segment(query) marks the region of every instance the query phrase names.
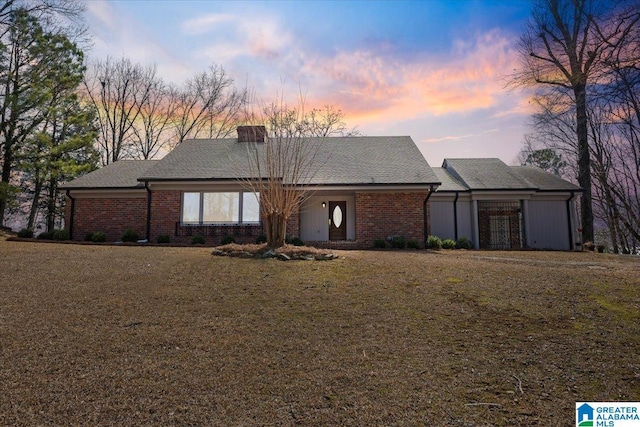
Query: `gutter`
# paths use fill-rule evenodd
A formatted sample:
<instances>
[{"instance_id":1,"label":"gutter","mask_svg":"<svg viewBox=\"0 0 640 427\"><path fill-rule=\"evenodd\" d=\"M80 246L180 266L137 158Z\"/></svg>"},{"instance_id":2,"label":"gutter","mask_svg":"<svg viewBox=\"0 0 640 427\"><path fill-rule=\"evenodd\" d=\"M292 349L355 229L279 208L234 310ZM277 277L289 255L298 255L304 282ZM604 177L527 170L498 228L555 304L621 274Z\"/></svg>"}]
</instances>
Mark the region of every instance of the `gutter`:
<instances>
[{"instance_id":1,"label":"gutter","mask_svg":"<svg viewBox=\"0 0 640 427\"><path fill-rule=\"evenodd\" d=\"M70 199L71 203L70 212L69 224L68 228L69 232L69 236L70 240L73 240L73 230L75 211L75 198L74 198L70 195L70 191L68 188L66 191L66 197Z\"/></svg>"},{"instance_id":2,"label":"gutter","mask_svg":"<svg viewBox=\"0 0 640 427\"><path fill-rule=\"evenodd\" d=\"M568 228L569 246L569 250L573 250L575 249L573 239L572 227L571 214L570 201L574 198L575 194L575 190L572 190L569 197L566 201L567 220Z\"/></svg>"},{"instance_id":3,"label":"gutter","mask_svg":"<svg viewBox=\"0 0 640 427\"><path fill-rule=\"evenodd\" d=\"M457 202L459 197L459 193L457 190L455 193L455 197L453 202L454 226L454 236L456 243L458 240L458 229L457 208Z\"/></svg>"},{"instance_id":4,"label":"gutter","mask_svg":"<svg viewBox=\"0 0 640 427\"><path fill-rule=\"evenodd\" d=\"M434 192L435 186L431 184L428 194L424 200L423 205L423 222L424 226L423 231L424 239L423 237L423 242L426 246L426 242L428 237L428 226L427 205L428 201L431 196Z\"/></svg>"},{"instance_id":5,"label":"gutter","mask_svg":"<svg viewBox=\"0 0 640 427\"><path fill-rule=\"evenodd\" d=\"M148 184L148 180L143 183L145 184L145 188L147 192L147 208L146 229L146 235L145 237L148 243L150 241L150 237L151 215L151 202L152 196L151 189L150 191Z\"/></svg>"}]
</instances>

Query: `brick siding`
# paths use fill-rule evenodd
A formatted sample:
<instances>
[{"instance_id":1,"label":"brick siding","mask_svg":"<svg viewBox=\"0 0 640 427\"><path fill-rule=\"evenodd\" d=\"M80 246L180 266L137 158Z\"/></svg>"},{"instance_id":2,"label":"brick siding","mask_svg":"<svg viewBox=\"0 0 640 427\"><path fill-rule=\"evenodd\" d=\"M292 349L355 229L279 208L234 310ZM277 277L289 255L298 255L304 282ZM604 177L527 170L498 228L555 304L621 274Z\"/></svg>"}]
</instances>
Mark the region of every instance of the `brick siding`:
<instances>
[{"instance_id":1,"label":"brick siding","mask_svg":"<svg viewBox=\"0 0 640 427\"><path fill-rule=\"evenodd\" d=\"M107 234L107 241L111 242L120 240L126 228L130 228L139 234L141 239L145 239L146 227L146 215L147 209L146 198L75 198L73 233L73 240L82 241L86 234L101 231ZM65 224L69 227L71 201L67 199Z\"/></svg>"},{"instance_id":2,"label":"brick siding","mask_svg":"<svg viewBox=\"0 0 640 427\"><path fill-rule=\"evenodd\" d=\"M386 239L392 236L402 236L409 240L415 239L424 247L424 218L423 203L429 192L422 193L414 192L392 193L365 193L361 192L355 194L356 224L356 240L360 248L372 248L375 239Z\"/></svg>"},{"instance_id":3,"label":"brick siding","mask_svg":"<svg viewBox=\"0 0 640 427\"><path fill-rule=\"evenodd\" d=\"M360 192L355 194L355 241L333 242L312 242L316 246L340 249L355 249L372 248L374 240L397 235L417 240L424 246L424 220L423 203L428 193L407 192L399 193L374 193ZM146 233L147 198L75 198L74 240L82 240L87 232L105 231L108 241L119 241L125 228L132 228L144 238ZM152 192L151 213L150 241L154 243L159 235L169 235L172 242L189 244L194 234L203 234L207 245L217 245L227 235L233 236L238 243L253 243L258 234L262 234L263 230L258 228L227 226L205 227L199 228L180 225L181 196L182 192L178 190L158 190ZM300 236L300 215L294 215L287 224L287 236ZM70 209L65 214L70 217Z\"/></svg>"},{"instance_id":4,"label":"brick siding","mask_svg":"<svg viewBox=\"0 0 640 427\"><path fill-rule=\"evenodd\" d=\"M171 242L180 243L191 243L191 237L185 236L178 238L176 235L176 222L180 221L181 215L181 198L182 192L178 190L160 190L151 192L151 212L150 241L154 243L159 235L166 235L170 236Z\"/></svg>"}]
</instances>

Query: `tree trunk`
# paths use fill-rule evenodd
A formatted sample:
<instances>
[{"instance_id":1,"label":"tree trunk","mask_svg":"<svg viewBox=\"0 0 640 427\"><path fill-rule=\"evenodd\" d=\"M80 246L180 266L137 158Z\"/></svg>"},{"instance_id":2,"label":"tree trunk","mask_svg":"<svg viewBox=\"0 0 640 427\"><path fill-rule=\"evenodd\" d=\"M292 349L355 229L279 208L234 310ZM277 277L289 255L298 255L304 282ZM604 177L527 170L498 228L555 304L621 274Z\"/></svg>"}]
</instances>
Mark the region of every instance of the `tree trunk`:
<instances>
[{"instance_id":1,"label":"tree trunk","mask_svg":"<svg viewBox=\"0 0 640 427\"><path fill-rule=\"evenodd\" d=\"M34 191L32 202L27 225L27 229L33 230L36 217L38 210L38 206L41 192L42 188L42 180L40 176L40 169L36 169L34 181L35 186Z\"/></svg>"},{"instance_id":2,"label":"tree trunk","mask_svg":"<svg viewBox=\"0 0 640 427\"><path fill-rule=\"evenodd\" d=\"M5 141L4 154L4 161L0 181L8 185L10 183L11 169L11 164L13 160L11 145L11 141ZM4 225L4 216L6 208L8 203L0 197L0 226Z\"/></svg>"},{"instance_id":3,"label":"tree trunk","mask_svg":"<svg viewBox=\"0 0 640 427\"><path fill-rule=\"evenodd\" d=\"M56 207L57 185L56 179L52 176L49 181L49 192L47 200L47 213L46 217L47 221L47 232L53 232L55 227Z\"/></svg>"},{"instance_id":4,"label":"tree trunk","mask_svg":"<svg viewBox=\"0 0 640 427\"><path fill-rule=\"evenodd\" d=\"M287 219L284 215L276 213L273 213L266 215L265 220L267 243L268 246L272 248L279 248L285 244L286 229Z\"/></svg>"},{"instance_id":5,"label":"tree trunk","mask_svg":"<svg viewBox=\"0 0 640 427\"><path fill-rule=\"evenodd\" d=\"M582 242L594 241L594 227L593 222L592 199L590 158L588 138L586 94L586 84L578 84L574 86L574 92L576 103L576 111L577 127L576 131L578 142L578 183L582 187L583 191L581 198L581 208Z\"/></svg>"}]
</instances>

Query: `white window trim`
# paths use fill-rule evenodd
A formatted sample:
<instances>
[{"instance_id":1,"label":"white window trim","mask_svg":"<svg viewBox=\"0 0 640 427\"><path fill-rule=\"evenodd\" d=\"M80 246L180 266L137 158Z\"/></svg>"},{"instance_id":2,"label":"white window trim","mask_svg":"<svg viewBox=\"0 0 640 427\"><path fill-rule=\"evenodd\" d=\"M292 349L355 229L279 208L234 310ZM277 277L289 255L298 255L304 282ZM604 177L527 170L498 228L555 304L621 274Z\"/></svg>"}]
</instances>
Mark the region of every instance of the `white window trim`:
<instances>
[{"instance_id":1,"label":"white window trim","mask_svg":"<svg viewBox=\"0 0 640 427\"><path fill-rule=\"evenodd\" d=\"M236 225L252 225L259 224L261 220L259 211L257 221L243 221L244 207L244 194L251 194L255 196L254 192L248 191L183 191L181 195L180 220L180 224L184 226L211 225L218 225L222 226L227 225L231 226ZM204 193L238 193L238 222L216 221L209 221L205 222L203 221L204 211ZM199 193L199 222L184 222L184 214L185 194L190 193ZM258 208L260 205L258 195Z\"/></svg>"}]
</instances>

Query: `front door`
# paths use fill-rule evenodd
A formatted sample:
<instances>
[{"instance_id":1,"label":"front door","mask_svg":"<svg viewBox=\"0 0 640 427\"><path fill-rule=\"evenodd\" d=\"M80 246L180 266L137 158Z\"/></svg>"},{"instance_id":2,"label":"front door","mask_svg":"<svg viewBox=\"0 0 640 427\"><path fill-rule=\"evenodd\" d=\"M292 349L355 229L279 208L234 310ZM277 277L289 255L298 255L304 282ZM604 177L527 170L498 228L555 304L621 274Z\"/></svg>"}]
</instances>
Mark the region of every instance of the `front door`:
<instances>
[{"instance_id":1,"label":"front door","mask_svg":"<svg viewBox=\"0 0 640 427\"><path fill-rule=\"evenodd\" d=\"M346 201L329 201L329 240L346 240L347 233L346 232Z\"/></svg>"}]
</instances>

